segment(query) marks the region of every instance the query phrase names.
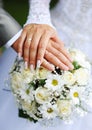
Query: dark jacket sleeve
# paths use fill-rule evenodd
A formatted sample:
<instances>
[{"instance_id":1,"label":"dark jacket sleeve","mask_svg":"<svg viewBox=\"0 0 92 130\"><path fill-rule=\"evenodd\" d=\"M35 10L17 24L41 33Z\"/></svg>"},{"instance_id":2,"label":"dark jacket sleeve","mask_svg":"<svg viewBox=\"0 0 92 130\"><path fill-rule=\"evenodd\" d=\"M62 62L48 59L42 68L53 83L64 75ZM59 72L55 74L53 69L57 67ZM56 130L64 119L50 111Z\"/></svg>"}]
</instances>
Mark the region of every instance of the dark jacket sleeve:
<instances>
[{"instance_id":1,"label":"dark jacket sleeve","mask_svg":"<svg viewBox=\"0 0 92 130\"><path fill-rule=\"evenodd\" d=\"M12 38L21 28L21 27L18 23L9 13L4 10L5 9L0 8L0 47L6 44L6 42Z\"/></svg>"}]
</instances>

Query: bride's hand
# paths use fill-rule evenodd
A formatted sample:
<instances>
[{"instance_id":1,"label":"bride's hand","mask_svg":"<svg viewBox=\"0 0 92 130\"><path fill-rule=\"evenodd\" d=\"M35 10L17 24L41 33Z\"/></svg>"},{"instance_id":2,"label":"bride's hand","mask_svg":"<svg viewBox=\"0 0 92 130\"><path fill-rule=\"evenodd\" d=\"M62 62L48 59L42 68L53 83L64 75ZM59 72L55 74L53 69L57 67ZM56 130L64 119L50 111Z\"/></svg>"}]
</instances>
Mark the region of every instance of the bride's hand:
<instances>
[{"instance_id":1,"label":"bride's hand","mask_svg":"<svg viewBox=\"0 0 92 130\"><path fill-rule=\"evenodd\" d=\"M21 56L22 54L25 62L25 63L29 63L31 68L36 68L37 65L39 68L39 66L42 62L45 52L45 50L49 41L49 40L51 37L54 41L59 42L59 38L57 36L56 32L53 28L48 25L42 24L28 24L30 25L26 25L23 29L22 33L19 39L18 50L18 52Z\"/></svg>"}]
</instances>

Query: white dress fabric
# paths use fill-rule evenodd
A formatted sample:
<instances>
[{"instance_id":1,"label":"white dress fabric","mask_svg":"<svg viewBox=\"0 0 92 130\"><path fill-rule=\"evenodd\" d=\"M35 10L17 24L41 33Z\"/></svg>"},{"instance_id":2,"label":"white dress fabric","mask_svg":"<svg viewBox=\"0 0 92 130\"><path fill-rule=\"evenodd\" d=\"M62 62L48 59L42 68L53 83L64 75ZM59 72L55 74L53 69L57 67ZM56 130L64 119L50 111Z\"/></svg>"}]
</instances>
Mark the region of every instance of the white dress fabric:
<instances>
[{"instance_id":1,"label":"white dress fabric","mask_svg":"<svg viewBox=\"0 0 92 130\"><path fill-rule=\"evenodd\" d=\"M28 19L26 23L26 24L30 23L47 24L51 25L52 27L54 26L57 31L59 36L63 42L64 42L67 47L76 47L81 50L88 55L90 60L92 60L92 51L91 53L92 47L92 0L76 0L78 1L70 0L60 0L51 12L50 14L49 10L49 6L50 0L30 0L29 2L30 7ZM92 130L92 114L88 114L87 116L77 119L72 125L65 125L63 122L57 126L51 127L44 127L40 124L36 124L32 123L25 119L19 118L18 115L18 109L12 94L10 91L5 91L5 89L11 89L6 86L4 81L8 78L8 74L17 54L10 48L9 47L0 58L0 130Z\"/></svg>"}]
</instances>

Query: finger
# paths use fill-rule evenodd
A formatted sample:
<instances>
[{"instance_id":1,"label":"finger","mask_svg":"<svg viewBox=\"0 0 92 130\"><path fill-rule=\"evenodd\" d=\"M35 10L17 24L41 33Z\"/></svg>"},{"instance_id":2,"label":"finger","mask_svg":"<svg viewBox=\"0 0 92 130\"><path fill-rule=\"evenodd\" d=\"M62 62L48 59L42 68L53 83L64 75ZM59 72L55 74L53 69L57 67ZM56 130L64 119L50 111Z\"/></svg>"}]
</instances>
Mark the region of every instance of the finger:
<instances>
[{"instance_id":1,"label":"finger","mask_svg":"<svg viewBox=\"0 0 92 130\"><path fill-rule=\"evenodd\" d=\"M34 66L31 68L36 68L37 52L38 50L37 51L38 47L38 46L42 33L39 31L35 31L35 34L34 32L33 36L30 47L30 66ZM39 62L39 64L40 64L40 63Z\"/></svg>"},{"instance_id":2,"label":"finger","mask_svg":"<svg viewBox=\"0 0 92 130\"><path fill-rule=\"evenodd\" d=\"M42 64L42 62L45 52L48 42L49 42L50 34L46 32L46 34L45 32L41 38L38 48L37 59L38 62L39 60Z\"/></svg>"},{"instance_id":3,"label":"finger","mask_svg":"<svg viewBox=\"0 0 92 130\"><path fill-rule=\"evenodd\" d=\"M62 62L55 56L51 53L46 50L45 54L45 58L51 63L60 68L64 70L69 70L69 67Z\"/></svg>"},{"instance_id":4,"label":"finger","mask_svg":"<svg viewBox=\"0 0 92 130\"><path fill-rule=\"evenodd\" d=\"M24 50L23 48L24 52L23 55L25 63L25 68L27 68L28 67L29 59L30 47L32 39L32 35L34 34L30 33L26 35L28 36L27 37L24 44Z\"/></svg>"},{"instance_id":5,"label":"finger","mask_svg":"<svg viewBox=\"0 0 92 130\"><path fill-rule=\"evenodd\" d=\"M21 34L21 36L19 38L18 51L18 53L19 57L23 55L23 44L26 38L26 32L24 30Z\"/></svg>"},{"instance_id":6,"label":"finger","mask_svg":"<svg viewBox=\"0 0 92 130\"><path fill-rule=\"evenodd\" d=\"M52 42L51 45L55 48L66 56L66 58L68 58L71 63L73 61L69 53L65 48L64 46L62 47L58 44L54 42Z\"/></svg>"},{"instance_id":7,"label":"finger","mask_svg":"<svg viewBox=\"0 0 92 130\"><path fill-rule=\"evenodd\" d=\"M64 43L59 39L61 38L59 38L57 33L54 33L52 39L54 42L59 43L60 46L61 44L61 47L64 47Z\"/></svg>"},{"instance_id":8,"label":"finger","mask_svg":"<svg viewBox=\"0 0 92 130\"><path fill-rule=\"evenodd\" d=\"M43 61L41 65L43 67L49 70L50 71L54 71L55 68L54 65L53 65L50 63L45 59L43 59Z\"/></svg>"},{"instance_id":9,"label":"finger","mask_svg":"<svg viewBox=\"0 0 92 130\"><path fill-rule=\"evenodd\" d=\"M58 57L56 58L60 60L60 62L61 62L65 64L65 65L69 67L70 70L73 69L73 65L72 64L68 59L69 58L65 57L63 53L52 47L47 49L47 50L55 56Z\"/></svg>"}]
</instances>

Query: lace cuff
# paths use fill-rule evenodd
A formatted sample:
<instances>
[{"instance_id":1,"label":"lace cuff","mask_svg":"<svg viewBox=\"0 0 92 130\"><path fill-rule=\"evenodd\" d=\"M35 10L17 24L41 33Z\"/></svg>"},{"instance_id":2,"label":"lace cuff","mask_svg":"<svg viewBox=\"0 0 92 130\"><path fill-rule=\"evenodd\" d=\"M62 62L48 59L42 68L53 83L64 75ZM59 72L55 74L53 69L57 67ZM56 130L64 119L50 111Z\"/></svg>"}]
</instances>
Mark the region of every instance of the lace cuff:
<instances>
[{"instance_id":1,"label":"lace cuff","mask_svg":"<svg viewBox=\"0 0 92 130\"><path fill-rule=\"evenodd\" d=\"M47 24L53 27L54 28L51 22L50 12L49 8L50 2L50 0L29 0L29 13L26 24L24 25L31 23L43 24Z\"/></svg>"}]
</instances>

